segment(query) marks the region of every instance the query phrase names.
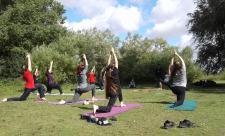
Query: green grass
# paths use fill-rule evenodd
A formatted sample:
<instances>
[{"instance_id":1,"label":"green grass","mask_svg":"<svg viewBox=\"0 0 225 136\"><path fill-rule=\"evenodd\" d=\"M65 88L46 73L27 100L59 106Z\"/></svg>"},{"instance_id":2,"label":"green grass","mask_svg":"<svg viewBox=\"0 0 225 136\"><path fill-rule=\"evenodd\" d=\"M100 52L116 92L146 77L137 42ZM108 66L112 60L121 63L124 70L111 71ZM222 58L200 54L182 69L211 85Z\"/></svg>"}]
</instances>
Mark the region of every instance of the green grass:
<instances>
[{"instance_id":1,"label":"green grass","mask_svg":"<svg viewBox=\"0 0 225 136\"><path fill-rule=\"evenodd\" d=\"M28 136L69 136L74 135L79 136L93 136L124 135L129 136L133 135L142 136L200 136L225 136L225 105L225 90L222 88L214 90L201 89L188 91L186 99L197 100L197 109L194 111L179 111L165 110L165 104L161 104L160 102L175 101L175 96L168 90L160 90L146 85L140 89L124 89L123 91L125 103L139 103L143 104L143 107L131 110L119 115L116 122L112 122L112 126L103 127L81 120L79 114L91 110L92 105L75 105L55 106L49 105L46 103L38 104L35 102L36 96L34 95L29 96L28 100L23 102L16 102L0 103L0 136L15 136L19 135ZM22 93L19 90L21 90L24 83L16 81L11 82L0 82L0 98L18 96ZM173 121L178 125L179 121L184 119L188 119L196 123L200 127L194 128L187 128L183 129L179 128L174 128L166 130L160 128L163 124L165 120L169 120ZM71 99L72 96L47 96L48 101L57 101L61 99ZM73 85L67 85L62 86L68 94ZM103 98L104 98L104 92L97 91L97 96ZM82 98L87 98L91 96L91 92L83 95ZM97 105L105 105L107 102L98 102ZM53 90L53 92L58 92L57 90Z\"/></svg>"}]
</instances>

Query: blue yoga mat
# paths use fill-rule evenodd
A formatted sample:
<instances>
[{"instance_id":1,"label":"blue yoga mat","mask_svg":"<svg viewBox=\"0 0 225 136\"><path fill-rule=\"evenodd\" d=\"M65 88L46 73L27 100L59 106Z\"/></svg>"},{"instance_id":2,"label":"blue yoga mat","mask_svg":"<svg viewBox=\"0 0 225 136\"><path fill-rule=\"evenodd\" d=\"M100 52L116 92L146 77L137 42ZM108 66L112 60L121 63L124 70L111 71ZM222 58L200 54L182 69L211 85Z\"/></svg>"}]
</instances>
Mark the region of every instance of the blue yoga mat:
<instances>
[{"instance_id":1,"label":"blue yoga mat","mask_svg":"<svg viewBox=\"0 0 225 136\"><path fill-rule=\"evenodd\" d=\"M184 105L176 106L178 107L173 107L173 104L168 104L166 108L166 110L177 110L188 111L192 111L196 109L197 105L196 101L192 100L185 100L183 104Z\"/></svg>"}]
</instances>

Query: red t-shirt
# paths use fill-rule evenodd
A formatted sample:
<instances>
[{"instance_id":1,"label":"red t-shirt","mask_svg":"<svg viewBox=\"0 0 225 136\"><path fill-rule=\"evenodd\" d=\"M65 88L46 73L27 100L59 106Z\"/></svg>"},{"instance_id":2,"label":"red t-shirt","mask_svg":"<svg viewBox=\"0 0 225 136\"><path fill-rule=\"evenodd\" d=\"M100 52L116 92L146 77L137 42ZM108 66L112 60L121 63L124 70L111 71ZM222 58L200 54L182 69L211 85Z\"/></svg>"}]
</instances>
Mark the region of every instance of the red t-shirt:
<instances>
[{"instance_id":1,"label":"red t-shirt","mask_svg":"<svg viewBox=\"0 0 225 136\"><path fill-rule=\"evenodd\" d=\"M32 89L34 88L34 81L32 73L31 73L27 68L24 72L23 78L26 83L25 84L25 88Z\"/></svg>"},{"instance_id":2,"label":"red t-shirt","mask_svg":"<svg viewBox=\"0 0 225 136\"><path fill-rule=\"evenodd\" d=\"M95 74L92 72L90 72L89 75L89 83L95 83L96 82L95 79Z\"/></svg>"}]
</instances>

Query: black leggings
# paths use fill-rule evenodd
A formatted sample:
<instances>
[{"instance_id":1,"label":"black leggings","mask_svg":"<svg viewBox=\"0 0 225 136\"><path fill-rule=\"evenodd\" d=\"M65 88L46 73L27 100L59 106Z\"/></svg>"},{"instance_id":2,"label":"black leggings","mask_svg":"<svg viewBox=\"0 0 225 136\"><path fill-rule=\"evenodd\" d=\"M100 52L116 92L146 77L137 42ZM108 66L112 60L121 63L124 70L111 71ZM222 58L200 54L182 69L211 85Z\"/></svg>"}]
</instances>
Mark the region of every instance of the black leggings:
<instances>
[{"instance_id":1,"label":"black leggings","mask_svg":"<svg viewBox=\"0 0 225 136\"><path fill-rule=\"evenodd\" d=\"M47 93L51 93L52 89L56 89L59 90L60 94L64 93L63 92L61 86L57 83L51 83L53 84L48 84L47 87Z\"/></svg>"},{"instance_id":2,"label":"black leggings","mask_svg":"<svg viewBox=\"0 0 225 136\"><path fill-rule=\"evenodd\" d=\"M111 96L107 105L108 106L99 106L99 107L96 111L96 112L101 113L103 113L110 112L113 106L116 102L118 96L117 95L115 96Z\"/></svg>"},{"instance_id":3,"label":"black leggings","mask_svg":"<svg viewBox=\"0 0 225 136\"><path fill-rule=\"evenodd\" d=\"M113 106L116 102L117 98L119 98L119 101L122 102L123 100L123 98L121 88L119 88L118 93L119 91L118 95L110 95L110 98L108 103L107 106L99 106L99 109L95 110L97 111L95 112L102 113L110 112Z\"/></svg>"},{"instance_id":4,"label":"black leggings","mask_svg":"<svg viewBox=\"0 0 225 136\"><path fill-rule=\"evenodd\" d=\"M34 89L31 89L25 88L23 94L19 97L17 97L7 98L7 101L25 101L28 97L30 93L34 91Z\"/></svg>"},{"instance_id":5,"label":"black leggings","mask_svg":"<svg viewBox=\"0 0 225 136\"><path fill-rule=\"evenodd\" d=\"M75 91L75 93L72 100L65 101L67 102L65 103L70 103L78 101L80 97L83 93L90 92L88 91L92 90L92 97L95 96L95 84L91 84L90 86L90 83L87 87L83 88L77 88Z\"/></svg>"},{"instance_id":6,"label":"black leggings","mask_svg":"<svg viewBox=\"0 0 225 136\"><path fill-rule=\"evenodd\" d=\"M185 92L186 88L181 86L174 86L176 87L171 87L172 92L175 94L176 94L177 98L177 102L173 105L175 106L178 106L183 104L185 97Z\"/></svg>"}]
</instances>

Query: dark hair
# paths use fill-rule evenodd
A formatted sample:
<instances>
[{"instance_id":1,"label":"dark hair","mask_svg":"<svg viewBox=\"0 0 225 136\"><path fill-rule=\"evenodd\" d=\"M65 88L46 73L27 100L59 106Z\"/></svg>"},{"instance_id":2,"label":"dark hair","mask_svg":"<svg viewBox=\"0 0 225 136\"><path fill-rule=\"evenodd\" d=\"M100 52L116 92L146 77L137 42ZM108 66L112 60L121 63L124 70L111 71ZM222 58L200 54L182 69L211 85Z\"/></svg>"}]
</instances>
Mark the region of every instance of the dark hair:
<instances>
[{"instance_id":1,"label":"dark hair","mask_svg":"<svg viewBox=\"0 0 225 136\"><path fill-rule=\"evenodd\" d=\"M83 70L84 70L85 66L86 65L82 64L77 66L77 70L76 71L78 76Z\"/></svg>"},{"instance_id":2,"label":"dark hair","mask_svg":"<svg viewBox=\"0 0 225 136\"><path fill-rule=\"evenodd\" d=\"M175 61L173 65L172 75L174 75L179 71L182 69L182 65L179 61Z\"/></svg>"}]
</instances>

